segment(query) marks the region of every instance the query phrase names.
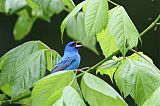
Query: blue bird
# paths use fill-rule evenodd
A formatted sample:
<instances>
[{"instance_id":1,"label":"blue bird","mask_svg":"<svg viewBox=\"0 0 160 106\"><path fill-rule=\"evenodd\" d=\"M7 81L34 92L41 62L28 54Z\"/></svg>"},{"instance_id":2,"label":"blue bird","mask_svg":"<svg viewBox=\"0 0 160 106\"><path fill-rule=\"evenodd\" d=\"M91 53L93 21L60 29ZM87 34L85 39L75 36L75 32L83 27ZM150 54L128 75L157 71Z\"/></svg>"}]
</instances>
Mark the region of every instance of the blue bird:
<instances>
[{"instance_id":1,"label":"blue bird","mask_svg":"<svg viewBox=\"0 0 160 106\"><path fill-rule=\"evenodd\" d=\"M77 43L79 42L74 41L73 42L69 42L66 46L65 48L63 57L61 59L54 68L51 72L52 73L59 72L57 71L69 70L73 70L78 68L79 66L81 57L80 56L78 52L78 48L82 46Z\"/></svg>"}]
</instances>

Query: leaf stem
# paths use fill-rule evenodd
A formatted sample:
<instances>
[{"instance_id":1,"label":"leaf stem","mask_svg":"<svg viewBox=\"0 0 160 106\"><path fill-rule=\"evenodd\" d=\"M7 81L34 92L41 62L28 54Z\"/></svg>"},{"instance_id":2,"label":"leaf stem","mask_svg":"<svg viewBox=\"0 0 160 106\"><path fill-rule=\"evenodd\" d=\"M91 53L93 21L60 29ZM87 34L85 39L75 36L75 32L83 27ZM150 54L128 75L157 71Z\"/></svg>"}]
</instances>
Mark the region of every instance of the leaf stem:
<instances>
[{"instance_id":1,"label":"leaf stem","mask_svg":"<svg viewBox=\"0 0 160 106\"><path fill-rule=\"evenodd\" d=\"M140 35L141 37L147 32L151 29L157 24L160 19L160 14L159 14L155 21L150 24Z\"/></svg>"},{"instance_id":2,"label":"leaf stem","mask_svg":"<svg viewBox=\"0 0 160 106\"><path fill-rule=\"evenodd\" d=\"M100 62L96 64L92 67L87 70L86 71L86 72L90 72L96 69L105 62L110 59L114 56L120 53L120 51L118 50L115 52L114 52L106 58L101 61ZM80 73L82 74L77 75L77 78L81 77L84 73Z\"/></svg>"},{"instance_id":3,"label":"leaf stem","mask_svg":"<svg viewBox=\"0 0 160 106\"><path fill-rule=\"evenodd\" d=\"M116 6L120 6L120 5L112 1L109 0L107 1Z\"/></svg>"}]
</instances>

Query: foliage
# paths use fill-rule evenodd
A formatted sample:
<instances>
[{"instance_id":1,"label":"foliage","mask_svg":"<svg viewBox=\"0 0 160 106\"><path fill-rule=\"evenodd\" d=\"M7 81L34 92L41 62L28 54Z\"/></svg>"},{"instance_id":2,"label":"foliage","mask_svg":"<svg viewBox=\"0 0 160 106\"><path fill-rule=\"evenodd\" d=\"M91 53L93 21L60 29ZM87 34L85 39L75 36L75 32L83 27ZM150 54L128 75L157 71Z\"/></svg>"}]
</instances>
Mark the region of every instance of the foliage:
<instances>
[{"instance_id":1,"label":"foliage","mask_svg":"<svg viewBox=\"0 0 160 106\"><path fill-rule=\"evenodd\" d=\"M117 6L110 10L109 9L107 0L87 0L80 3L76 6L72 0L0 0L0 12L10 15L15 14L19 16L15 25L13 33L16 40L20 40L26 36L30 31L35 21L39 18L49 22L52 16L59 13L63 10L65 10L69 13L63 21L61 25L61 36L63 42L63 34L66 28L67 35L73 39L82 43L86 47L98 54L96 47L96 43L99 42L101 48L105 59L101 61L81 74L76 75L76 70L71 70L59 72L46 76L47 70L51 71L59 60L61 58L59 54L40 41L29 41L9 51L0 58L0 88L3 94L0 94L0 105L6 105L12 103L17 103L38 106L85 106L88 104L92 106L109 106L113 105L118 106L128 106L124 99L125 98L130 95L138 106L145 106L152 105L156 106L160 105L158 96L160 91L160 70L156 67L151 59L141 52L137 52L132 48L136 47L138 43L138 38L141 42L140 36L142 36L156 24L160 20L160 16L143 32L139 34L136 28L124 8L124 7L109 1ZM92 70L103 75L108 75L114 84L115 81L120 91L120 94L111 86L97 76L90 73ZM133 53L132 55L125 56L130 49ZM122 57L115 57L116 53L122 54ZM7 95L12 99L7 99Z\"/></svg>"}]
</instances>

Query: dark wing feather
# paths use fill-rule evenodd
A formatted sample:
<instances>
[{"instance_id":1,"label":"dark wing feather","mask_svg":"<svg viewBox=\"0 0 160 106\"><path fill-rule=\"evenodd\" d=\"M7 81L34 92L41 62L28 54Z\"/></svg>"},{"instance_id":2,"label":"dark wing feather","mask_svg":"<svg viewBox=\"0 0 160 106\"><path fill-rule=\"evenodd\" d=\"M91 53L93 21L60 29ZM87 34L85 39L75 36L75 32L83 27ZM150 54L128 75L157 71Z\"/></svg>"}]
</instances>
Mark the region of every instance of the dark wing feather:
<instances>
[{"instance_id":1,"label":"dark wing feather","mask_svg":"<svg viewBox=\"0 0 160 106\"><path fill-rule=\"evenodd\" d=\"M64 70L75 61L75 58L68 58L66 59L62 59L55 67L51 72L52 73L53 73Z\"/></svg>"}]
</instances>

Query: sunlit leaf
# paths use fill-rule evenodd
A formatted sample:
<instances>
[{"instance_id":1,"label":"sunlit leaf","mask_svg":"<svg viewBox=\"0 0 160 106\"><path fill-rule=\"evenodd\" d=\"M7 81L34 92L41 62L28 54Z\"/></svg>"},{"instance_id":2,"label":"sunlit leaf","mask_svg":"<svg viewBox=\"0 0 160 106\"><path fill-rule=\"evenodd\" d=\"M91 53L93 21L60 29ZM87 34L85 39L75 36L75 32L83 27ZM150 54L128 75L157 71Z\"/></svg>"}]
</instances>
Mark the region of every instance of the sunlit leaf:
<instances>
[{"instance_id":1,"label":"sunlit leaf","mask_svg":"<svg viewBox=\"0 0 160 106\"><path fill-rule=\"evenodd\" d=\"M136 46L137 46L138 42L139 33L138 32L136 28L131 20L125 10L122 6L118 6L118 7L113 8L115 9L110 10L110 13L108 22L109 34L113 36L116 36L116 43L120 51L122 52L123 56L127 53L128 50Z\"/></svg>"},{"instance_id":2,"label":"sunlit leaf","mask_svg":"<svg viewBox=\"0 0 160 106\"><path fill-rule=\"evenodd\" d=\"M97 34L97 41L98 41L103 52L103 54L106 58L107 57L113 53L114 52L118 50L118 47L116 43L116 36L111 36L108 31L108 28L106 28L106 29L101 31L101 32Z\"/></svg>"},{"instance_id":3,"label":"sunlit leaf","mask_svg":"<svg viewBox=\"0 0 160 106\"><path fill-rule=\"evenodd\" d=\"M116 83L121 91L124 95L124 97L128 96L130 94L138 105L142 105L151 95L160 85L160 71L156 69L150 65L146 64L145 62L141 62L141 61L127 59L117 70L115 74L115 79Z\"/></svg>"},{"instance_id":4,"label":"sunlit leaf","mask_svg":"<svg viewBox=\"0 0 160 106\"><path fill-rule=\"evenodd\" d=\"M103 28L104 30L106 26L107 26L108 16L108 4L107 0L90 0L87 5L85 12L85 28L87 36L93 36L100 32Z\"/></svg>"},{"instance_id":5,"label":"sunlit leaf","mask_svg":"<svg viewBox=\"0 0 160 106\"><path fill-rule=\"evenodd\" d=\"M67 99L66 96L67 96L66 94L63 98L63 93L66 93L67 88L64 87L67 87L69 85L73 87L74 89L78 89L77 86L78 88L76 80L73 79L74 75L73 71L60 71L62 72L58 72L45 77L39 81L35 83L35 86L32 92L32 105L35 106L49 106L53 105L58 106L56 105L61 106L60 104L61 104L65 103L63 102L64 100L67 105L68 106L68 103L66 102L70 102L65 100ZM74 93L74 96L78 96L77 92L75 95L75 91L73 92L72 90L71 94L68 94L69 97L70 95ZM74 101L71 101L72 103L76 103L75 99ZM72 82L71 84L72 80L74 80L73 83ZM71 100L71 98L67 98L69 99ZM78 102L78 97L77 100Z\"/></svg>"},{"instance_id":6,"label":"sunlit leaf","mask_svg":"<svg viewBox=\"0 0 160 106\"><path fill-rule=\"evenodd\" d=\"M95 106L127 106L127 105L121 96L108 84L104 81L97 77L91 74L87 73L86 72L82 78L81 85L81 87L82 93L84 97L84 99L90 104L88 105Z\"/></svg>"},{"instance_id":7,"label":"sunlit leaf","mask_svg":"<svg viewBox=\"0 0 160 106\"><path fill-rule=\"evenodd\" d=\"M80 96L75 89L74 89L70 86L68 86L64 88L63 93L63 100L65 105L68 106L86 106L82 98L81 96L80 98Z\"/></svg>"}]
</instances>

